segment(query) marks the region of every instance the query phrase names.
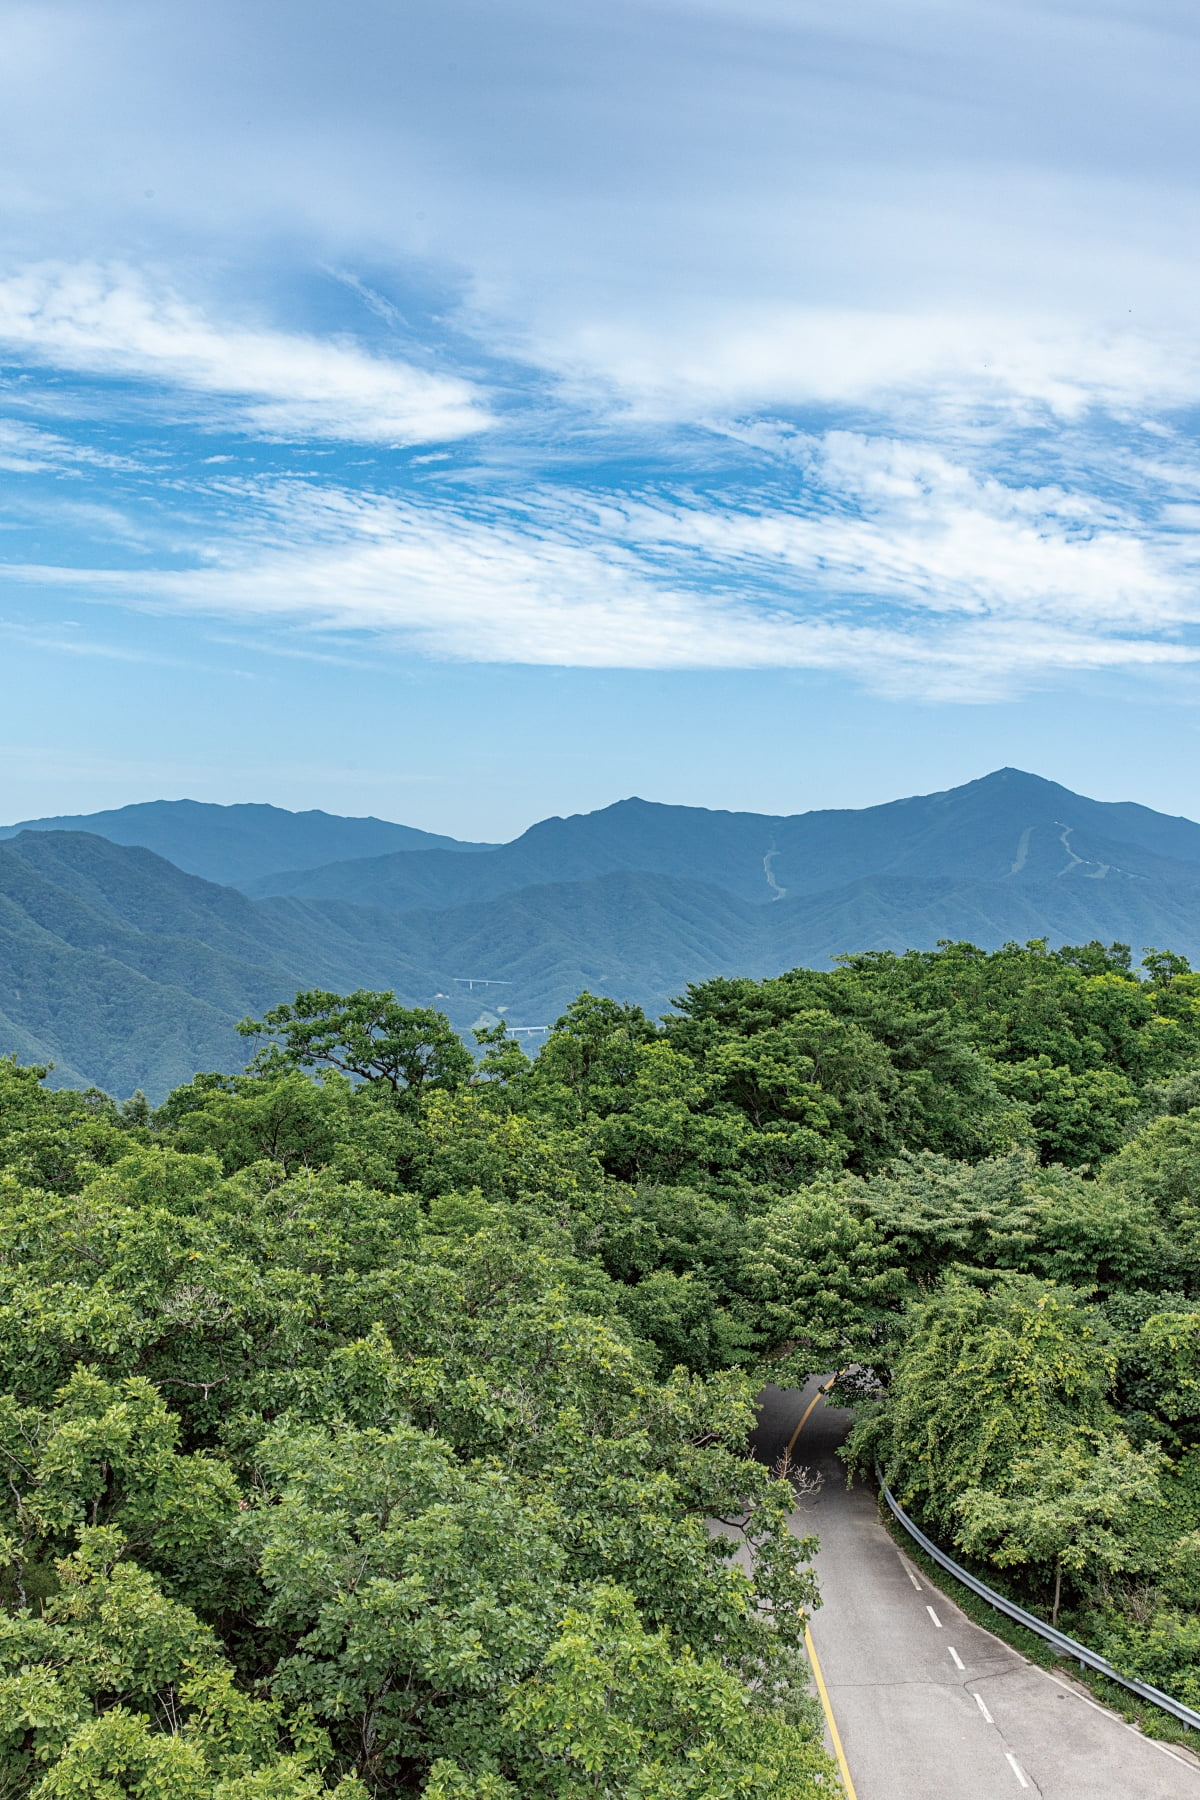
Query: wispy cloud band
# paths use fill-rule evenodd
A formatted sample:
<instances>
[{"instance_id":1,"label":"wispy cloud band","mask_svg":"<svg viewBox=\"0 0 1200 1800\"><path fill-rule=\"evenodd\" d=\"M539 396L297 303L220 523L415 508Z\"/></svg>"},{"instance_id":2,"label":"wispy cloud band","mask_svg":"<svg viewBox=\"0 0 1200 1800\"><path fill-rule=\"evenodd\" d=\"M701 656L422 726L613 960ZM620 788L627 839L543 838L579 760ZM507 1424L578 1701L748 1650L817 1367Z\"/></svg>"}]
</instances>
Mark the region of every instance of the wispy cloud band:
<instances>
[{"instance_id":1,"label":"wispy cloud band","mask_svg":"<svg viewBox=\"0 0 1200 1800\"><path fill-rule=\"evenodd\" d=\"M223 537L198 546L194 567L151 572L24 569L21 575L151 607L180 608L240 622L275 620L320 632L364 632L432 657L541 665L655 669L801 667L850 671L879 691L976 700L1012 692L1071 670L1171 667L1200 659L1193 539L1108 500L981 475L936 448L837 431L788 438L791 461L804 472L799 488L720 499L696 491L608 494L543 485L524 498L398 497L309 482L224 482L221 493L236 500L238 524Z\"/></svg>"},{"instance_id":2,"label":"wispy cloud band","mask_svg":"<svg viewBox=\"0 0 1200 1800\"><path fill-rule=\"evenodd\" d=\"M42 264L0 280L0 343L47 367L160 383L175 393L223 403L219 421L261 436L292 440L317 439L410 444L463 438L485 429L491 421L484 402L467 381L366 352L348 338L337 340L271 330L220 326L169 289L156 288L131 268Z\"/></svg>"}]
</instances>

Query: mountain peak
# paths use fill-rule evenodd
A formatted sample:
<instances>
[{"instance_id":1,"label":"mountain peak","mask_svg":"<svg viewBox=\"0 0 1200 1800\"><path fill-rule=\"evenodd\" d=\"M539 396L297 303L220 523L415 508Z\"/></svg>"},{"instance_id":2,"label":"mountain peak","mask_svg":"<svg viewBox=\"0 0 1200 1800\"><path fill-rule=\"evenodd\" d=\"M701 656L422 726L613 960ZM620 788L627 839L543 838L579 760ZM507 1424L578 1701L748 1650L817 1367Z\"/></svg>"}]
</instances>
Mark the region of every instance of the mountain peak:
<instances>
[{"instance_id":1,"label":"mountain peak","mask_svg":"<svg viewBox=\"0 0 1200 1800\"><path fill-rule=\"evenodd\" d=\"M963 792L969 790L1003 786L1011 788L1015 786L1024 787L1034 791L1052 790L1059 793L1070 793L1071 791L1055 781L1032 772L1007 765L948 792Z\"/></svg>"}]
</instances>

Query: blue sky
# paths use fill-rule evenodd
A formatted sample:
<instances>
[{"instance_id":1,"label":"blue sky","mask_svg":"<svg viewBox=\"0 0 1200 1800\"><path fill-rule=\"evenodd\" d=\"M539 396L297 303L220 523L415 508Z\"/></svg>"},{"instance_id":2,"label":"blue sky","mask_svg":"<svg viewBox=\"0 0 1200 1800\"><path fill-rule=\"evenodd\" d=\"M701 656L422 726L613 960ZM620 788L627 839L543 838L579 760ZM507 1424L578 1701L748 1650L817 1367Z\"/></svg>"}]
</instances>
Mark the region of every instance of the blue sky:
<instances>
[{"instance_id":1,"label":"blue sky","mask_svg":"<svg viewBox=\"0 0 1200 1800\"><path fill-rule=\"evenodd\" d=\"M1 812L6 819L176 795L372 812L472 837L507 837L541 815L600 806L622 795L776 811L873 802L1018 763L1090 792L1200 815L1200 593L1198 14L1182 4L863 0L851 10L797 0L494 0L54 4L0 5L4 258L0 266Z\"/></svg>"}]
</instances>

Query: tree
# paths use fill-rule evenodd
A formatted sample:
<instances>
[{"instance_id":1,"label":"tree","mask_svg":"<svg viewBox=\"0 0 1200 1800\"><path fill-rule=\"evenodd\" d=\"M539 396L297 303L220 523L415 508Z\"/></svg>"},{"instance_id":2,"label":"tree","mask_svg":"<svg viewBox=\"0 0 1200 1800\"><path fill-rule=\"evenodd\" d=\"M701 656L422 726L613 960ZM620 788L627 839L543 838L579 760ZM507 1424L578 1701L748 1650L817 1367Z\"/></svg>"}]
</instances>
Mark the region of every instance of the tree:
<instances>
[{"instance_id":1,"label":"tree","mask_svg":"<svg viewBox=\"0 0 1200 1800\"><path fill-rule=\"evenodd\" d=\"M333 1169L345 1180L357 1179L388 1190L410 1184L424 1147L420 1131L410 1113L397 1107L387 1082L358 1082L327 1066L316 1076L286 1067L237 1076L203 1073L173 1092L153 1118L158 1139L182 1151L218 1154L227 1175L267 1160L285 1171Z\"/></svg>"},{"instance_id":2,"label":"tree","mask_svg":"<svg viewBox=\"0 0 1200 1800\"><path fill-rule=\"evenodd\" d=\"M498 1721L485 1699L512 1687L533 1668L553 1632L564 1557L545 1506L535 1493L496 1470L470 1472L458 1466L448 1446L429 1433L403 1427L393 1431L280 1427L261 1446L262 1466L279 1497L254 1515L247 1528L257 1541L270 1602L265 1621L291 1647L274 1668L273 1691L291 1707L305 1706L328 1728L344 1757L373 1787L403 1780L417 1755L445 1756L472 1739L484 1752L499 1747Z\"/></svg>"},{"instance_id":3,"label":"tree","mask_svg":"<svg viewBox=\"0 0 1200 1800\"><path fill-rule=\"evenodd\" d=\"M1150 1401L1156 1414L1172 1426L1183 1430L1186 1440L1194 1441L1200 1424L1200 1311L1160 1311L1147 1318L1130 1347L1139 1366L1141 1395Z\"/></svg>"},{"instance_id":4,"label":"tree","mask_svg":"<svg viewBox=\"0 0 1200 1800\"><path fill-rule=\"evenodd\" d=\"M863 1415L850 1440L855 1455L869 1466L877 1458L904 1498L917 1500L933 1520L951 1522L959 1496L972 1487L1006 1492L1013 1462L1029 1448L1069 1431L1111 1429L1115 1422L1107 1401L1116 1359L1077 1293L1020 1273L986 1276L964 1271L948 1274L928 1300L909 1308L891 1362L891 1383L883 1412Z\"/></svg>"},{"instance_id":5,"label":"tree","mask_svg":"<svg viewBox=\"0 0 1200 1800\"><path fill-rule=\"evenodd\" d=\"M791 1134L806 1153L779 1158L778 1185L790 1185L821 1168L845 1163L858 1173L878 1168L906 1146L971 1156L1006 1148L1027 1129L1023 1111L1003 1101L987 1061L947 1006L913 993L911 960L881 954L844 959L836 972L797 970L760 982L721 978L689 988L664 1028L671 1044L689 1055L707 1079L715 1103L738 1108L756 1130L746 1138L751 1156L758 1154L756 1139Z\"/></svg>"},{"instance_id":6,"label":"tree","mask_svg":"<svg viewBox=\"0 0 1200 1800\"><path fill-rule=\"evenodd\" d=\"M1040 1562L1053 1568L1054 1584L1051 1623L1057 1625L1065 1574L1077 1581L1095 1576L1103 1583L1114 1572L1138 1567L1145 1554L1139 1539L1140 1511L1161 1504L1158 1477L1166 1459L1155 1447L1136 1451L1123 1433L1115 1432L1086 1439L1075 1434L1057 1442L1047 1442L1013 1461L1004 1490L975 1486L961 1494L955 1508L960 1521L956 1541L968 1552L985 1552L999 1568Z\"/></svg>"},{"instance_id":7,"label":"tree","mask_svg":"<svg viewBox=\"0 0 1200 1800\"><path fill-rule=\"evenodd\" d=\"M1121 1192L1149 1203L1161 1219L1191 1236L1200 1220L1200 1106L1181 1113L1158 1118L1121 1149L1103 1171L1103 1180Z\"/></svg>"},{"instance_id":8,"label":"tree","mask_svg":"<svg viewBox=\"0 0 1200 1800\"><path fill-rule=\"evenodd\" d=\"M902 1152L885 1170L862 1182L844 1184L843 1195L856 1216L871 1223L881 1243L886 1244L911 1284L928 1292L954 1263L980 1267L1023 1266L1036 1238L1038 1168L1031 1152L1020 1150L972 1165L927 1153Z\"/></svg>"},{"instance_id":9,"label":"tree","mask_svg":"<svg viewBox=\"0 0 1200 1800\"><path fill-rule=\"evenodd\" d=\"M243 1692L214 1635L187 1608L164 1596L154 1578L128 1559L129 1545L117 1529L103 1527L84 1530L77 1552L57 1563L58 1589L36 1615L26 1607L0 1618L0 1782L6 1795L35 1794L41 1800L314 1800L332 1790L340 1800L368 1800L359 1781L323 1778L332 1753L328 1738L301 1715L288 1720L278 1703Z\"/></svg>"},{"instance_id":10,"label":"tree","mask_svg":"<svg viewBox=\"0 0 1200 1800\"><path fill-rule=\"evenodd\" d=\"M1118 1069L1103 1067L1074 1072L1066 1065L1055 1065L1046 1053L1002 1066L997 1073L998 1084L1011 1098L1026 1106L1046 1162L1064 1162L1073 1166L1098 1161L1120 1147L1126 1126L1140 1104L1130 1079Z\"/></svg>"},{"instance_id":11,"label":"tree","mask_svg":"<svg viewBox=\"0 0 1200 1800\"><path fill-rule=\"evenodd\" d=\"M0 1791L16 1800L383 1800L761 1800L831 1791L803 1663L803 1618L817 1601L811 1542L791 1535L792 1489L744 1454L760 1382L836 1366L861 1405L853 1446L938 1528L1062 1606L1071 1592L1096 1603L1082 1634L1180 1694L1200 1693L1200 1634L1182 1611L1200 1591L1200 978L1164 953L1134 977L1124 946L1033 944L855 956L836 969L702 984L661 1025L612 1000L581 994L532 1062L501 1028L481 1031L478 1067L442 1017L379 993L306 993L244 1026L262 1045L249 1074L199 1074L156 1111L44 1087L41 1072L0 1062Z\"/></svg>"},{"instance_id":12,"label":"tree","mask_svg":"<svg viewBox=\"0 0 1200 1800\"><path fill-rule=\"evenodd\" d=\"M582 1800L614 1793L643 1796L650 1800L817 1800L835 1785L834 1767L809 1730L798 1729L775 1694L754 1700L710 1657L700 1657L672 1643L669 1632L647 1632L629 1593L609 1583L595 1589L569 1610L539 1669L512 1696L505 1713L516 1738L514 1761L519 1783L507 1792L534 1800Z\"/></svg>"},{"instance_id":13,"label":"tree","mask_svg":"<svg viewBox=\"0 0 1200 1800\"><path fill-rule=\"evenodd\" d=\"M20 1066L12 1057L0 1056L0 1172L6 1170L23 1185L59 1193L73 1193L96 1167L107 1165L128 1152L131 1142L144 1135L135 1129L136 1121L124 1120L112 1100L97 1090L48 1089L43 1085L50 1069L43 1065Z\"/></svg>"},{"instance_id":14,"label":"tree","mask_svg":"<svg viewBox=\"0 0 1200 1800\"><path fill-rule=\"evenodd\" d=\"M1051 1280L1107 1292L1160 1284L1171 1259L1171 1246L1150 1208L1058 1164L1042 1166L1030 1150L1021 1149L971 1165L924 1153L901 1155L887 1170L862 1182L842 1181L846 1202L871 1221L912 1284L928 1291L953 1264L1025 1271Z\"/></svg>"},{"instance_id":15,"label":"tree","mask_svg":"<svg viewBox=\"0 0 1200 1800\"><path fill-rule=\"evenodd\" d=\"M367 1082L386 1084L396 1096L415 1103L428 1088L455 1088L468 1080L474 1071L474 1060L443 1014L431 1009L408 1009L399 1005L393 993L358 990L345 997L321 989L298 993L293 1002L270 1009L261 1020L244 1019L237 1028L242 1035L272 1040L258 1055L255 1066L267 1070L325 1065Z\"/></svg>"},{"instance_id":16,"label":"tree","mask_svg":"<svg viewBox=\"0 0 1200 1800\"><path fill-rule=\"evenodd\" d=\"M813 1371L875 1361L880 1352L882 1328L894 1315L905 1282L896 1261L871 1220L850 1207L836 1187L819 1185L781 1200L747 1225L741 1272L741 1310L770 1359L772 1380L803 1380Z\"/></svg>"},{"instance_id":17,"label":"tree","mask_svg":"<svg viewBox=\"0 0 1200 1800\"><path fill-rule=\"evenodd\" d=\"M1156 987L1170 987L1178 978L1192 973L1189 960L1185 957L1169 951L1161 951L1149 946L1143 950L1142 966L1147 972L1147 980Z\"/></svg>"}]
</instances>

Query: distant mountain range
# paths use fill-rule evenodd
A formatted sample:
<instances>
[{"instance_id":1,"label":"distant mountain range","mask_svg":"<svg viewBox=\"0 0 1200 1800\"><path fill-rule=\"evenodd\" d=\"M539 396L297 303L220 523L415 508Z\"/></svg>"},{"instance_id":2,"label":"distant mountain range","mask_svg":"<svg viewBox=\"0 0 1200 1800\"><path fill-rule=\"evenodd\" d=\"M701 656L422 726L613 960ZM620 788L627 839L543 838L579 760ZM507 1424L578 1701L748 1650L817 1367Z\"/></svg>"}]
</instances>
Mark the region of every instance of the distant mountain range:
<instances>
[{"instance_id":1,"label":"distant mountain range","mask_svg":"<svg viewBox=\"0 0 1200 1800\"><path fill-rule=\"evenodd\" d=\"M355 900L396 909L484 900L536 883L584 879L628 868L717 885L751 902L769 903L830 890L869 877L941 877L1026 885L1067 875L1118 882L1143 878L1200 880L1200 825L1131 804L1094 802L1037 777L1006 769L957 789L860 810L817 811L790 816L721 812L627 800L595 813L543 820L514 841L465 860L442 849L413 846L411 850L257 878L245 891Z\"/></svg>"},{"instance_id":2,"label":"distant mountain range","mask_svg":"<svg viewBox=\"0 0 1200 1800\"><path fill-rule=\"evenodd\" d=\"M31 820L0 828L0 841L27 831L86 832L118 844L148 848L186 872L242 888L283 871L294 873L352 858L371 858L394 852L421 850L470 851L492 849L492 845L478 845L373 818L340 817L315 810L297 814L266 804L217 805L185 800L140 803L105 812Z\"/></svg>"},{"instance_id":3,"label":"distant mountain range","mask_svg":"<svg viewBox=\"0 0 1200 1800\"><path fill-rule=\"evenodd\" d=\"M1035 776L1007 769L956 789L867 809L774 817L624 801L596 813L543 821L506 846L469 845L383 821L164 801L79 818L31 821L0 833L0 1053L56 1062L56 1079L159 1095L200 1068L236 1067L246 1055L235 1021L307 986L393 988L407 1004L436 1004L464 1031L485 1011L527 1027L547 1026L583 986L663 1012L687 983L719 973L769 974L797 964L820 966L846 950L931 948L939 938L968 938L984 947L1041 935L1056 943L1100 939L1171 948L1200 961L1200 825L1139 806L1092 801Z\"/></svg>"}]
</instances>

